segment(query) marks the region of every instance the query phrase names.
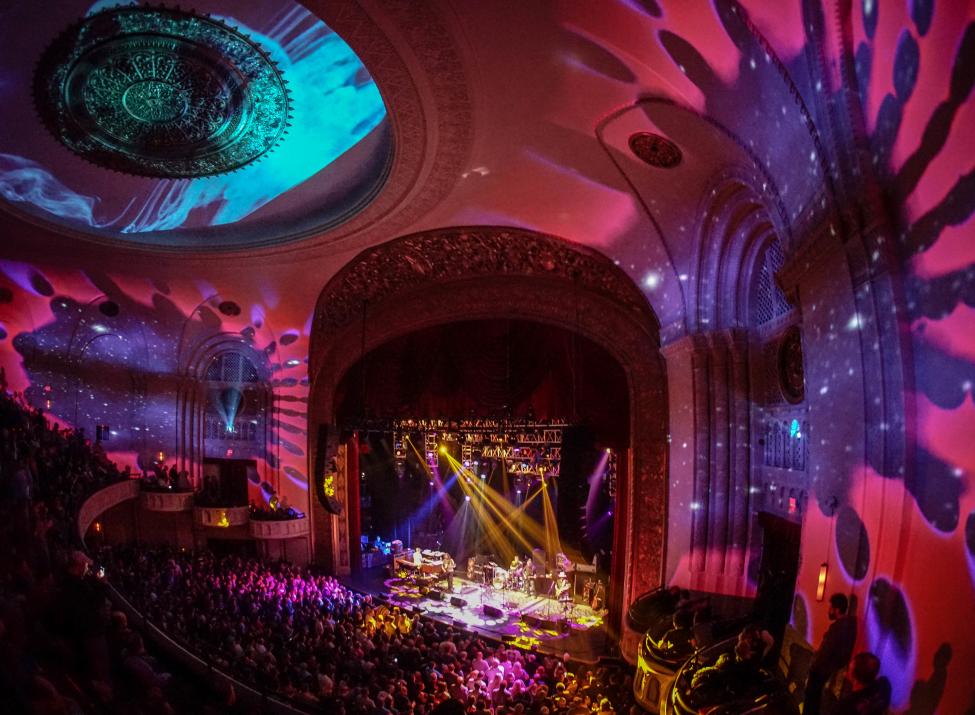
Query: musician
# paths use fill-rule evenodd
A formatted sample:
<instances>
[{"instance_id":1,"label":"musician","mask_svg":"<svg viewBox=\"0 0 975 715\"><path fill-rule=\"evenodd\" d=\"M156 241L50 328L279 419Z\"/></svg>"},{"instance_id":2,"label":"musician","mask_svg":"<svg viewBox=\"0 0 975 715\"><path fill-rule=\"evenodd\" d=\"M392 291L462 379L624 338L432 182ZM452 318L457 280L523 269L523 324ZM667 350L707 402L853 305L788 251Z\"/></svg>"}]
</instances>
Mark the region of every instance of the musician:
<instances>
[{"instance_id":1,"label":"musician","mask_svg":"<svg viewBox=\"0 0 975 715\"><path fill-rule=\"evenodd\" d=\"M509 572L514 572L522 566L521 562L517 554L515 554L509 568Z\"/></svg>"},{"instance_id":2,"label":"musician","mask_svg":"<svg viewBox=\"0 0 975 715\"><path fill-rule=\"evenodd\" d=\"M572 601L571 585L564 570L560 571L555 586L555 596L564 611L571 611Z\"/></svg>"},{"instance_id":3,"label":"musician","mask_svg":"<svg viewBox=\"0 0 975 715\"><path fill-rule=\"evenodd\" d=\"M605 603L605 586L602 580L597 580L590 604L593 611L598 611L603 610Z\"/></svg>"},{"instance_id":4,"label":"musician","mask_svg":"<svg viewBox=\"0 0 975 715\"><path fill-rule=\"evenodd\" d=\"M587 578L584 585L583 594L583 600L588 603L592 602L592 598L595 586L594 580L591 578Z\"/></svg>"},{"instance_id":5,"label":"musician","mask_svg":"<svg viewBox=\"0 0 975 715\"><path fill-rule=\"evenodd\" d=\"M528 558L525 562L523 568L523 579L524 591L526 595L530 596L534 595L535 589L535 578L536 572L534 563L532 559Z\"/></svg>"},{"instance_id":6,"label":"musician","mask_svg":"<svg viewBox=\"0 0 975 715\"><path fill-rule=\"evenodd\" d=\"M442 561L442 568L446 575L447 583L447 589L449 592L453 592L453 586L454 572L456 565L450 554L445 552Z\"/></svg>"},{"instance_id":7,"label":"musician","mask_svg":"<svg viewBox=\"0 0 975 715\"><path fill-rule=\"evenodd\" d=\"M474 581L475 567L475 558L473 555L468 558L467 563L467 567L466 574L467 580L472 582Z\"/></svg>"}]
</instances>

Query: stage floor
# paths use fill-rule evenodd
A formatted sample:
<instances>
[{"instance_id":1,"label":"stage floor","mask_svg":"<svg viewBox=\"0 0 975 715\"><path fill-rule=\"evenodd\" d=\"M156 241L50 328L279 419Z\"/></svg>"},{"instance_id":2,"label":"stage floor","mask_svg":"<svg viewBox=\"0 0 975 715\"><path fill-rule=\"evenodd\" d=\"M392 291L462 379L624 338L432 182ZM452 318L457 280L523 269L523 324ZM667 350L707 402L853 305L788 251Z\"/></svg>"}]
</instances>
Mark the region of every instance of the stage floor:
<instances>
[{"instance_id":1,"label":"stage floor","mask_svg":"<svg viewBox=\"0 0 975 715\"><path fill-rule=\"evenodd\" d=\"M349 584L354 587L386 598L389 603L407 608L419 608L426 616L448 623L456 623L476 632L523 647L561 655L567 651L573 659L593 664L600 656L618 656L618 649L608 636L604 622L605 611L595 612L585 603L575 603L567 613L553 597L528 596L519 591L499 590L471 582L461 576L454 576L454 592L447 592L445 579L438 584L443 587L442 601L423 594L408 580L387 577L384 568L375 568L364 572ZM486 613L485 606L497 610Z\"/></svg>"}]
</instances>

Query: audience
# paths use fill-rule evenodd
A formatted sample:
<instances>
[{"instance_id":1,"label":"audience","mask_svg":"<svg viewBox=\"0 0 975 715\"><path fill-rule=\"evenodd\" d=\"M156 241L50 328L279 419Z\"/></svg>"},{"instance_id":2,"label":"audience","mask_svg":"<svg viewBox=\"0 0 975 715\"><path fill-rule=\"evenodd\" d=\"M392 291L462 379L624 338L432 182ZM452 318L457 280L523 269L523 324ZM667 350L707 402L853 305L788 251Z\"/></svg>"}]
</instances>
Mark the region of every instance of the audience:
<instances>
[{"instance_id":1,"label":"audience","mask_svg":"<svg viewBox=\"0 0 975 715\"><path fill-rule=\"evenodd\" d=\"M455 627L410 614L347 588L331 577L281 562L266 562L240 557L217 557L208 552L190 553L164 547L138 547L129 545L102 554L114 583L148 619L193 651L210 655L214 664L261 690L331 713L429 713L444 702L457 699L468 713L566 713L571 708L585 707L587 712L625 712L632 703L630 676L620 668L572 668L569 660L506 647Z\"/></svg>"},{"instance_id":2,"label":"audience","mask_svg":"<svg viewBox=\"0 0 975 715\"><path fill-rule=\"evenodd\" d=\"M109 578L149 620L199 654L258 689L286 698L307 710L340 714L391 713L473 712L500 715L628 712L633 703L631 676L620 667L577 667L568 660L508 647L457 628L392 608L347 588L333 578L284 563L129 545L102 553ZM0 393L0 489L5 497L0 508L0 687L8 695L4 707L12 712L172 714L173 678L146 652L142 636L131 629L123 612L112 612L105 583L87 555L79 551L74 519L85 497L126 477L83 432L49 425L42 411L28 406L21 397ZM182 473L160 469L146 487L179 490ZM279 504L275 509L254 509L254 518L297 518L300 514ZM206 705L207 712L222 712L234 705L233 688Z\"/></svg>"},{"instance_id":3,"label":"audience","mask_svg":"<svg viewBox=\"0 0 975 715\"><path fill-rule=\"evenodd\" d=\"M120 634L118 616L111 613L106 588L98 573L91 573L91 560L78 548L74 517L87 495L128 476L117 469L98 444L92 444L82 432L48 424L43 412L26 404L21 397L0 391L0 492L5 498L0 501L0 692L4 692L3 712L58 713L139 713L168 715L172 710L161 688L151 691L134 684L132 669L145 654Z\"/></svg>"},{"instance_id":4,"label":"audience","mask_svg":"<svg viewBox=\"0 0 975 715\"><path fill-rule=\"evenodd\" d=\"M628 667L578 665L568 658L521 650L403 610L347 588L332 577L286 563L130 544L99 553L107 578L151 622L193 652L260 691L282 697L301 709L344 715L423 715L454 712L481 715L575 715L637 712ZM4 711L48 713L137 713L171 715L176 692L172 676L146 652L141 634L131 629L124 613L112 611L103 574L78 547L74 518L87 495L127 477L80 430L62 429L18 397L0 392L0 529L0 690L8 694ZM859 654L850 667L852 690L841 702L842 713L865 715L889 700L889 682L877 676L879 662L870 654ZM762 632L746 629L733 656L715 665L715 671L755 669L769 646ZM696 634L686 592L669 593L677 610L667 641L689 642ZM158 470L144 487L155 489L186 489L187 477L174 468ZM277 501L265 509L252 505L251 519L294 519L303 515ZM203 712L225 712L234 707L236 692L229 686L201 705Z\"/></svg>"}]
</instances>

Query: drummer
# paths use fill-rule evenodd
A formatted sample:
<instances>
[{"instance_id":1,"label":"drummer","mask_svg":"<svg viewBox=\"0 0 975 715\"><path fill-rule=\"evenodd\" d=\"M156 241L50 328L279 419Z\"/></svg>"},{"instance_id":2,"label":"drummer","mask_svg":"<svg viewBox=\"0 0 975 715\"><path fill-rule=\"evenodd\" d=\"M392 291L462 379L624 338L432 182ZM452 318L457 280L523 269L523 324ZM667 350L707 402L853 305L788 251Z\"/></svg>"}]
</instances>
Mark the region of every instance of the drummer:
<instances>
[{"instance_id":1,"label":"drummer","mask_svg":"<svg viewBox=\"0 0 975 715\"><path fill-rule=\"evenodd\" d=\"M515 554L513 559L510 565L509 570L511 572L515 572L523 566L517 554Z\"/></svg>"}]
</instances>

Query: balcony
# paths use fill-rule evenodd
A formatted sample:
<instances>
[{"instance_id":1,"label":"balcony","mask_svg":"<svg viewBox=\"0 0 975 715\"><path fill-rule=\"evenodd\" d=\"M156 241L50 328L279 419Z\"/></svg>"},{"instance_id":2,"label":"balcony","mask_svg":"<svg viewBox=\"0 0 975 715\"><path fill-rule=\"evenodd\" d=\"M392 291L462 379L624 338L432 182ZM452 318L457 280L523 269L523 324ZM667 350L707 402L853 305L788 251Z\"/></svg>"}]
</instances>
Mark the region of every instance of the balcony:
<instances>
[{"instance_id":1,"label":"balcony","mask_svg":"<svg viewBox=\"0 0 975 715\"><path fill-rule=\"evenodd\" d=\"M265 520L252 519L249 523L250 534L253 538L265 540L274 539L284 539L307 536L309 532L309 520L305 517L295 519Z\"/></svg>"},{"instance_id":2,"label":"balcony","mask_svg":"<svg viewBox=\"0 0 975 715\"><path fill-rule=\"evenodd\" d=\"M173 490L150 490L143 488L141 495L141 502L143 509L156 512L184 512L192 510L193 504L194 492L190 490L179 491Z\"/></svg>"},{"instance_id":3,"label":"balcony","mask_svg":"<svg viewBox=\"0 0 975 715\"><path fill-rule=\"evenodd\" d=\"M194 523L201 526L212 528L227 528L247 525L249 521L249 506L227 507L207 507L193 506Z\"/></svg>"},{"instance_id":4,"label":"balcony","mask_svg":"<svg viewBox=\"0 0 975 715\"><path fill-rule=\"evenodd\" d=\"M77 520L78 533L82 540L92 522L109 509L125 501L138 498L140 489L140 481L135 479L130 479L113 484L94 493L83 503L79 510Z\"/></svg>"}]
</instances>

